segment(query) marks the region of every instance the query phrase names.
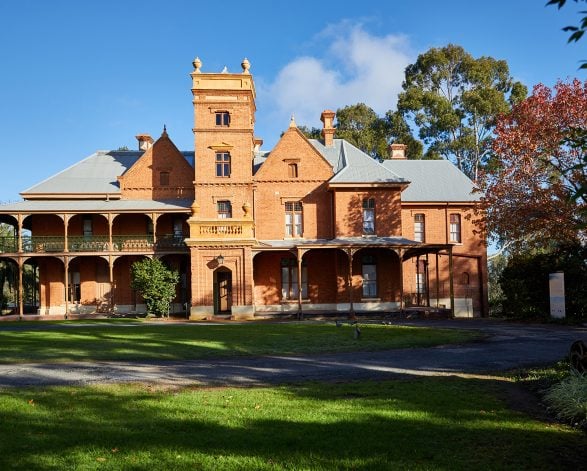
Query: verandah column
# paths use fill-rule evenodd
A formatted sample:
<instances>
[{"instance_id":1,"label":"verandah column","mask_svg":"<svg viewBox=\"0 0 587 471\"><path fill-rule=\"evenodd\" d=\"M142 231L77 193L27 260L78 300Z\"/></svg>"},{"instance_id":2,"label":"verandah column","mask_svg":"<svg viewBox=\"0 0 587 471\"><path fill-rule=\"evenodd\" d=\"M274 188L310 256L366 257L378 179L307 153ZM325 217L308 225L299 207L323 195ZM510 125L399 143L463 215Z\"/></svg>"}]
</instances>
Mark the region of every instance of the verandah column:
<instances>
[{"instance_id":1,"label":"verandah column","mask_svg":"<svg viewBox=\"0 0 587 471\"><path fill-rule=\"evenodd\" d=\"M298 249L297 252L297 275L298 297L298 319L301 320L303 319L302 300L302 262L303 252Z\"/></svg>"},{"instance_id":2,"label":"verandah column","mask_svg":"<svg viewBox=\"0 0 587 471\"><path fill-rule=\"evenodd\" d=\"M399 267L400 289L400 313L403 311L404 307L404 286L403 265L403 260L404 250L400 249L399 250L398 252L399 256Z\"/></svg>"},{"instance_id":3,"label":"verandah column","mask_svg":"<svg viewBox=\"0 0 587 471\"><path fill-rule=\"evenodd\" d=\"M70 257L67 256L63 257L64 267L64 271L65 275L64 277L65 295L65 319L68 319L69 301L69 258Z\"/></svg>"},{"instance_id":4,"label":"verandah column","mask_svg":"<svg viewBox=\"0 0 587 471\"><path fill-rule=\"evenodd\" d=\"M451 316L453 317L455 316L454 295L453 271L453 259L452 246L449 246L449 288L450 292L451 312Z\"/></svg>"},{"instance_id":5,"label":"verandah column","mask_svg":"<svg viewBox=\"0 0 587 471\"><path fill-rule=\"evenodd\" d=\"M24 289L23 282L23 267L24 263L23 259L19 255L18 262L18 296L19 314L19 318L22 320L24 312L24 308L23 304L24 298L23 293Z\"/></svg>"},{"instance_id":6,"label":"verandah column","mask_svg":"<svg viewBox=\"0 0 587 471\"><path fill-rule=\"evenodd\" d=\"M352 266L354 253L353 249L350 248L346 250L349 262L348 269L348 277L349 299L349 314L351 318L355 317L354 305L353 300L353 296L352 273Z\"/></svg>"}]
</instances>

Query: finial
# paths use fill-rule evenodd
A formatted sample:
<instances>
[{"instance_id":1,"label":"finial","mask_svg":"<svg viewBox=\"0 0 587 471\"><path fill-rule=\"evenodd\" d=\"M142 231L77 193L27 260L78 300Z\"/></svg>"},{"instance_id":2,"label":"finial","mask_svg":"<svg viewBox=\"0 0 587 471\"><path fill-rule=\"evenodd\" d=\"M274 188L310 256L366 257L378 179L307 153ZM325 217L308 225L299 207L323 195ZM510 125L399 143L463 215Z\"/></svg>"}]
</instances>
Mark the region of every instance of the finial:
<instances>
[{"instance_id":1,"label":"finial","mask_svg":"<svg viewBox=\"0 0 587 471\"><path fill-rule=\"evenodd\" d=\"M241 66L243 70L243 74L250 74L249 70L250 68L250 63L246 57L242 60Z\"/></svg>"},{"instance_id":2,"label":"finial","mask_svg":"<svg viewBox=\"0 0 587 471\"><path fill-rule=\"evenodd\" d=\"M201 69L202 62L199 57L196 57L193 62L193 65L196 73L201 73L200 67Z\"/></svg>"},{"instance_id":3,"label":"finial","mask_svg":"<svg viewBox=\"0 0 587 471\"><path fill-rule=\"evenodd\" d=\"M164 124L162 135L163 136L167 136L168 134L167 135L166 125Z\"/></svg>"},{"instance_id":4,"label":"finial","mask_svg":"<svg viewBox=\"0 0 587 471\"><path fill-rule=\"evenodd\" d=\"M223 66L225 67L222 69L221 73L226 74L228 73L228 69L227 66Z\"/></svg>"},{"instance_id":5,"label":"finial","mask_svg":"<svg viewBox=\"0 0 587 471\"><path fill-rule=\"evenodd\" d=\"M294 116L294 114L292 113L289 126L291 128L297 127Z\"/></svg>"}]
</instances>

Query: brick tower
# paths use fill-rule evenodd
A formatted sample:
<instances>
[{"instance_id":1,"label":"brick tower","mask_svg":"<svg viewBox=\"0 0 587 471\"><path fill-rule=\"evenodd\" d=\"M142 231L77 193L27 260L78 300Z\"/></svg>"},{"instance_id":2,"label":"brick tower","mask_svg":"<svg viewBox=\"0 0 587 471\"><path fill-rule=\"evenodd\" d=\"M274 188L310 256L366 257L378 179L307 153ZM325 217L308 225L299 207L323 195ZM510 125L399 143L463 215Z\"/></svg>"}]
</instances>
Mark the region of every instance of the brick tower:
<instances>
[{"instance_id":1,"label":"brick tower","mask_svg":"<svg viewBox=\"0 0 587 471\"><path fill-rule=\"evenodd\" d=\"M190 220L190 237L187 241L191 254L192 284L192 296L191 319L208 318L214 315L230 315L234 318L253 316L252 283L252 264L251 247L254 243L252 165L254 142L255 90L248 59L242 60L242 73L230 73L225 69L219 73L205 73L201 71L202 62L197 58L193 61L194 69L191 74L194 110L195 164L195 197Z\"/></svg>"}]
</instances>

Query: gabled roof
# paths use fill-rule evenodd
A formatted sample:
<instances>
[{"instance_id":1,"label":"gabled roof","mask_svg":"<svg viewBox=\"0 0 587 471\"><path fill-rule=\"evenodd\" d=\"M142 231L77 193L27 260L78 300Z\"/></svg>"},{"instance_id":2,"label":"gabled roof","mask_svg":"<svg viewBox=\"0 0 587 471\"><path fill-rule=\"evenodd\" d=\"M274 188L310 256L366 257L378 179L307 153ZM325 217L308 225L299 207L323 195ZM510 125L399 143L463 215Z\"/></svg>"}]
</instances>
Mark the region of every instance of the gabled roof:
<instances>
[{"instance_id":1,"label":"gabled roof","mask_svg":"<svg viewBox=\"0 0 587 471\"><path fill-rule=\"evenodd\" d=\"M407 182L395 173L382 165L376 160L348 142L342 139L334 139L334 145L330 147L324 146L322 142L313 138L310 142L331 164L335 173L334 177L330 179L330 183L353 183L368 184L397 183L401 184Z\"/></svg>"},{"instance_id":2,"label":"gabled roof","mask_svg":"<svg viewBox=\"0 0 587 471\"><path fill-rule=\"evenodd\" d=\"M141 151L97 151L97 152L64 170L21 192L22 197L29 198L41 197L45 195L69 195L82 194L86 197L118 194L120 190L117 177L123 175L139 158L144 153ZM194 152L182 152L187 161L193 166Z\"/></svg>"},{"instance_id":3,"label":"gabled roof","mask_svg":"<svg viewBox=\"0 0 587 471\"><path fill-rule=\"evenodd\" d=\"M470 202L479 201L480 193L473 193L475 186L472 181L453 164L445 160L413 160L393 159L383 161L383 166L411 182L409 186L402 192L402 202Z\"/></svg>"}]
</instances>

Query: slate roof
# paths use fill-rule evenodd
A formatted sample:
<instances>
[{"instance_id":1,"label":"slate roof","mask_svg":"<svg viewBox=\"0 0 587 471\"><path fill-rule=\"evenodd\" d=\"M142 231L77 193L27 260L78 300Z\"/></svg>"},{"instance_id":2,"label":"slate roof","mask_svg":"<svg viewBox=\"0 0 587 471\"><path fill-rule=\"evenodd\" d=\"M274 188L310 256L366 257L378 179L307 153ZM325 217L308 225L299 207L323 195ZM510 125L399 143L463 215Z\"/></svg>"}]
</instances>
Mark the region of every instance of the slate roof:
<instances>
[{"instance_id":1,"label":"slate roof","mask_svg":"<svg viewBox=\"0 0 587 471\"><path fill-rule=\"evenodd\" d=\"M475 188L474 183L452 163L445 160L397 160L383 160L383 166L411 182L409 186L402 192L402 201L407 202L470 202L479 201L481 194L472 192Z\"/></svg>"}]
</instances>

